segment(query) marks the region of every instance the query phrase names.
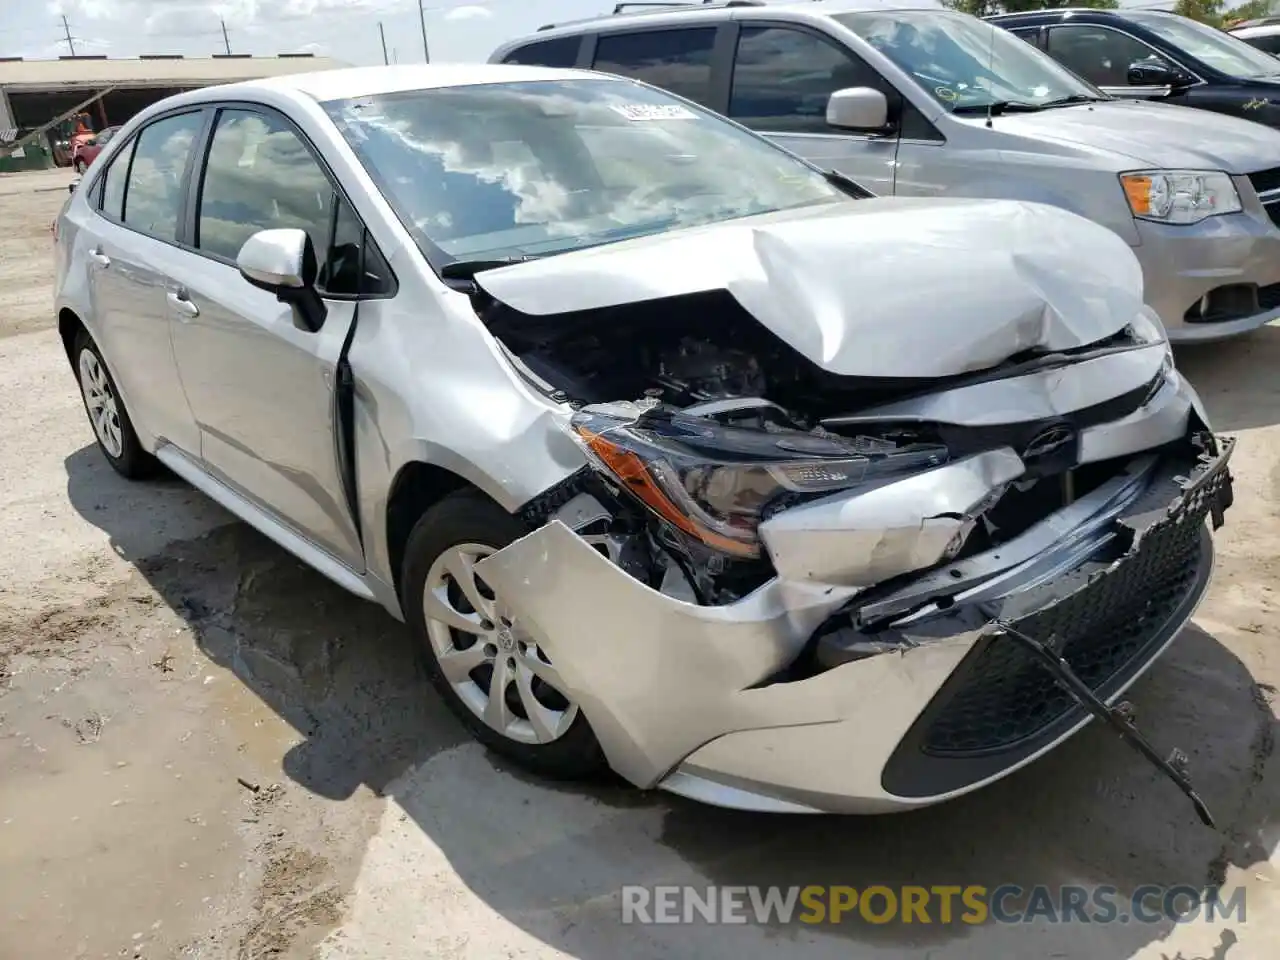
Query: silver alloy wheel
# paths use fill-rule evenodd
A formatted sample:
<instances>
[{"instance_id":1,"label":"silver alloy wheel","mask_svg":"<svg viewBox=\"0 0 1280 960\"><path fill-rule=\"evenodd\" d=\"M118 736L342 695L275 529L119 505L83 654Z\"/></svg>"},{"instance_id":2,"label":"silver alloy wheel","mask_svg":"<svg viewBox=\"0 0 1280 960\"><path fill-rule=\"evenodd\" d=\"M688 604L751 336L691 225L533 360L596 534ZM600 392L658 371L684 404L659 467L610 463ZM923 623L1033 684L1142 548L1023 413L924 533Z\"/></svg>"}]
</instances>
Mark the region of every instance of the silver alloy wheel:
<instances>
[{"instance_id":1,"label":"silver alloy wheel","mask_svg":"<svg viewBox=\"0 0 1280 960\"><path fill-rule=\"evenodd\" d=\"M436 558L427 574L423 600L429 640L444 677L471 711L491 728L510 739L524 744L544 744L558 739L569 730L579 710L563 693L561 681L553 666L499 598L486 596L474 571L474 563L495 551L492 547L469 543L453 546Z\"/></svg>"},{"instance_id":2,"label":"silver alloy wheel","mask_svg":"<svg viewBox=\"0 0 1280 960\"><path fill-rule=\"evenodd\" d=\"M80 383L85 402L97 439L110 456L118 459L124 454L123 435L116 398L101 362L92 350L82 349L78 362Z\"/></svg>"}]
</instances>

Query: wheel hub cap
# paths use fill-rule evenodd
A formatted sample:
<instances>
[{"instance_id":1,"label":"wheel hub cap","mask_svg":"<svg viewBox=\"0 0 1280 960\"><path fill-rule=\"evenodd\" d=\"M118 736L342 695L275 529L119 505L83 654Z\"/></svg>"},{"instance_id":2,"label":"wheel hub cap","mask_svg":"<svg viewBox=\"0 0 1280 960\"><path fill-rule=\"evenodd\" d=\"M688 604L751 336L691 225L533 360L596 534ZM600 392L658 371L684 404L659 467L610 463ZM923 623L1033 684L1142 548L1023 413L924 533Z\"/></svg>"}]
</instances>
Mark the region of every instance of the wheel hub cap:
<instances>
[{"instance_id":1,"label":"wheel hub cap","mask_svg":"<svg viewBox=\"0 0 1280 960\"><path fill-rule=\"evenodd\" d=\"M553 665L501 601L474 573L474 563L494 552L492 547L465 543L446 551L434 562L428 574L423 597L428 636L441 671L460 699L487 725L512 740L533 745L559 740L576 719L578 708L563 692L563 685Z\"/></svg>"}]
</instances>

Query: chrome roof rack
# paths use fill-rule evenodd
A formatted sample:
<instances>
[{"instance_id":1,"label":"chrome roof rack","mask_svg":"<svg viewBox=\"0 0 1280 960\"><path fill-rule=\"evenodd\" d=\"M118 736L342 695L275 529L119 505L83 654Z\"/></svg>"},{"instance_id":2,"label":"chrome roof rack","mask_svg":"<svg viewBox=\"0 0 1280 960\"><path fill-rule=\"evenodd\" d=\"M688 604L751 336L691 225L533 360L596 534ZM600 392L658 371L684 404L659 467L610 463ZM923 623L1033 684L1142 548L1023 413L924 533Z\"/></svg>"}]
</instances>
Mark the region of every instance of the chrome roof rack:
<instances>
[{"instance_id":1,"label":"chrome roof rack","mask_svg":"<svg viewBox=\"0 0 1280 960\"><path fill-rule=\"evenodd\" d=\"M721 8L764 6L764 0L627 0L627 2L618 2L614 7L611 15L633 15L660 10L667 10L671 11L703 9L708 7ZM539 32L554 29L558 27L590 22L602 19L610 15L605 15L558 23L548 23L537 28Z\"/></svg>"}]
</instances>

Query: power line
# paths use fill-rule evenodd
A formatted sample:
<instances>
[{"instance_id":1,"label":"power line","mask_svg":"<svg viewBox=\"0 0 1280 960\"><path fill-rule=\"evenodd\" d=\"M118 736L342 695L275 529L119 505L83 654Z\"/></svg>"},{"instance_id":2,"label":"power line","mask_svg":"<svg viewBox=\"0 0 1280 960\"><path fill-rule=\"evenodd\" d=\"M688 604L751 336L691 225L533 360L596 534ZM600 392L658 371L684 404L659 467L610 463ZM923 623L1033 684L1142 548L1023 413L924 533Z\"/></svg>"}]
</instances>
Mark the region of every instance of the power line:
<instances>
[{"instance_id":1,"label":"power line","mask_svg":"<svg viewBox=\"0 0 1280 960\"><path fill-rule=\"evenodd\" d=\"M65 37L65 42L67 43L70 53L73 58L76 54L73 39L71 35L67 18L64 13L61 18L64 29Z\"/></svg>"},{"instance_id":2,"label":"power line","mask_svg":"<svg viewBox=\"0 0 1280 960\"><path fill-rule=\"evenodd\" d=\"M424 7L423 6L423 0L417 0L418 9L421 28L424 59L425 64L430 62Z\"/></svg>"}]
</instances>

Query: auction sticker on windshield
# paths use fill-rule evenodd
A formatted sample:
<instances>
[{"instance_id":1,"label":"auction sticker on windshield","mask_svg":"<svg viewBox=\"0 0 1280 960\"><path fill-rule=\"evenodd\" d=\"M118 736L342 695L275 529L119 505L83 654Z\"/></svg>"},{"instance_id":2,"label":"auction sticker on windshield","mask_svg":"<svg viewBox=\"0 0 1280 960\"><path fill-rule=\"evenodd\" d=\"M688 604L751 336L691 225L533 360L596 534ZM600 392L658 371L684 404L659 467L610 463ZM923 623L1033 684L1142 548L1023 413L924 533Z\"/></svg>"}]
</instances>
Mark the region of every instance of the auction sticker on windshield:
<instances>
[{"instance_id":1,"label":"auction sticker on windshield","mask_svg":"<svg viewBox=\"0 0 1280 960\"><path fill-rule=\"evenodd\" d=\"M613 104L611 108L629 120L635 121L652 120L675 120L696 119L697 115L692 111L678 104Z\"/></svg>"}]
</instances>

